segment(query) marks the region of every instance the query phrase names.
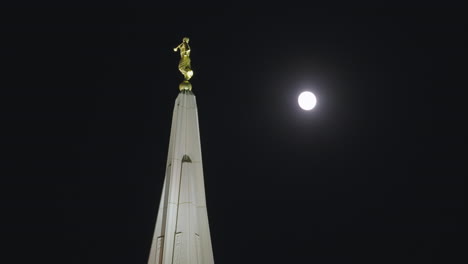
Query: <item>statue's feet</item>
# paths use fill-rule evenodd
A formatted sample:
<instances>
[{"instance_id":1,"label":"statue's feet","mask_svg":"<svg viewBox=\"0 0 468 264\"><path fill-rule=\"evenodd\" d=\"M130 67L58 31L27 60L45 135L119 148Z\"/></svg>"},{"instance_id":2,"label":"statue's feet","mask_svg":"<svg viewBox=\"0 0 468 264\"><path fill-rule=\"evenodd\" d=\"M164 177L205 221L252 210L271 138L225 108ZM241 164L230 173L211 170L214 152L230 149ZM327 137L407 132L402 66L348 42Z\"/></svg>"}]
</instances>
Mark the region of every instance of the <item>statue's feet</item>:
<instances>
[{"instance_id":1,"label":"statue's feet","mask_svg":"<svg viewBox=\"0 0 468 264\"><path fill-rule=\"evenodd\" d=\"M193 75L193 71L191 70L190 70L186 72L185 76L184 76L186 80L190 80L191 79Z\"/></svg>"}]
</instances>

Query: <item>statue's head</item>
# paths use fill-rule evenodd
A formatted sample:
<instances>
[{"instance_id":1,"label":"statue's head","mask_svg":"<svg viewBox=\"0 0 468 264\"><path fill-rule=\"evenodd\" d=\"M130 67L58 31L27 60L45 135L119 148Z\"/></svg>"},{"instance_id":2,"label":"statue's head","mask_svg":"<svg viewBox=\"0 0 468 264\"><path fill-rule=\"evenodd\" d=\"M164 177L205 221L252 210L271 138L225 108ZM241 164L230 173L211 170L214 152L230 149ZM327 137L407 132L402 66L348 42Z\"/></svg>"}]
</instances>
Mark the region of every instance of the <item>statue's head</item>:
<instances>
[{"instance_id":1,"label":"statue's head","mask_svg":"<svg viewBox=\"0 0 468 264\"><path fill-rule=\"evenodd\" d=\"M183 39L183 43L184 42L188 43L189 42L189 38L188 37L184 37Z\"/></svg>"}]
</instances>

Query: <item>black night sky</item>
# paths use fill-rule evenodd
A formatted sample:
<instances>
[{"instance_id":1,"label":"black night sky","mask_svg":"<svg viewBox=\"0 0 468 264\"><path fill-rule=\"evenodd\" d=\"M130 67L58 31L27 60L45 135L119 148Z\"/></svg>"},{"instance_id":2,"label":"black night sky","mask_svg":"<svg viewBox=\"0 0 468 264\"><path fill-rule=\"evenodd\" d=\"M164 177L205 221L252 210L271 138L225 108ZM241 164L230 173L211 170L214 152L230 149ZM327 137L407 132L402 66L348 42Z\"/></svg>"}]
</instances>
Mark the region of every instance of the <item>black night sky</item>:
<instances>
[{"instance_id":1,"label":"black night sky","mask_svg":"<svg viewBox=\"0 0 468 264\"><path fill-rule=\"evenodd\" d=\"M190 37L192 64L195 74L191 81L197 97L208 211L216 264L266 263L461 263L464 199L463 153L460 148L465 139L457 125L464 125L459 100L467 86L461 83L464 27L460 3L402 2L386 1L364 2L310 1L305 4L263 2L244 4L233 2L191 3L151 1L145 2L39 3L2 7L0 56L3 65L1 90L2 154L0 158L3 195L1 235L9 243L0 263L146 264L163 183L173 106L182 77L177 68L179 54L172 51L185 36ZM312 112L302 111L297 104L297 95L304 90L314 91L318 98L318 105Z\"/></svg>"}]
</instances>

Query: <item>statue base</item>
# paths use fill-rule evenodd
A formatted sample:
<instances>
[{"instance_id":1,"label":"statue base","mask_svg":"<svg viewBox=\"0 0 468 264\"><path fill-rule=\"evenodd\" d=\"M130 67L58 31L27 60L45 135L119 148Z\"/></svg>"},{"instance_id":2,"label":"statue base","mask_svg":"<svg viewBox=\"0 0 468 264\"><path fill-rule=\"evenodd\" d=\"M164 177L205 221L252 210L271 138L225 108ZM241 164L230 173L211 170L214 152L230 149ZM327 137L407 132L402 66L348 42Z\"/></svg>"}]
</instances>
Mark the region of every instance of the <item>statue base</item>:
<instances>
[{"instance_id":1,"label":"statue base","mask_svg":"<svg viewBox=\"0 0 468 264\"><path fill-rule=\"evenodd\" d=\"M192 90L192 86L190 82L187 80L185 80L179 84L179 90L182 91L190 91Z\"/></svg>"}]
</instances>

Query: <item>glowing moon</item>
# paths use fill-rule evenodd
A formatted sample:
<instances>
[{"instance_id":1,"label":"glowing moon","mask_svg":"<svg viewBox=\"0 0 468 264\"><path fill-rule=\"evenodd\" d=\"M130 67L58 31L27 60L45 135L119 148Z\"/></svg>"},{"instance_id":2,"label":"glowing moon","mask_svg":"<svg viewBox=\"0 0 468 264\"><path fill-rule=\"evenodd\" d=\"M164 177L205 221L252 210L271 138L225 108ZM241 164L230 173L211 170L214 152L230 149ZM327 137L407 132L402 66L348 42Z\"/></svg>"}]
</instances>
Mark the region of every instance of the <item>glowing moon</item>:
<instances>
[{"instance_id":1,"label":"glowing moon","mask_svg":"<svg viewBox=\"0 0 468 264\"><path fill-rule=\"evenodd\" d=\"M300 107L304 110L310 110L314 108L317 102L316 96L311 92L307 91L305 91L300 94L298 98L298 103Z\"/></svg>"}]
</instances>

